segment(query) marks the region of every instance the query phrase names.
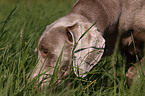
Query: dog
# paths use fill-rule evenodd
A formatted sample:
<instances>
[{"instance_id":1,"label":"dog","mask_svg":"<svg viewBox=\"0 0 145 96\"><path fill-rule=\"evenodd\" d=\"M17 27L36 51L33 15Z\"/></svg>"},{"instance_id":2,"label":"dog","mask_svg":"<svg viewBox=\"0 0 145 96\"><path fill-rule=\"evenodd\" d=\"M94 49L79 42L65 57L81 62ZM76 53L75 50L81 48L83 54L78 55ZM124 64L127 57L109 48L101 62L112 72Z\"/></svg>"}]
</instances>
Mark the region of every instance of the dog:
<instances>
[{"instance_id":1,"label":"dog","mask_svg":"<svg viewBox=\"0 0 145 96\"><path fill-rule=\"evenodd\" d=\"M127 62L138 62L133 59L137 56L138 60L144 61L144 53L145 31L145 18L144 20L145 12L145 0L78 0L74 5L71 11L65 16L59 19L53 23L46 27L46 29L40 38L38 44L38 48L34 51L37 53L38 51L38 59L39 61L32 73L32 79L36 76L41 73L45 73L40 77L40 82L45 78L49 78L43 81L50 81L49 75L54 75L55 69L59 68L57 76L60 79L68 75L72 62L73 62L74 73L79 77L85 77L90 70L99 62L102 56L114 54L113 53L115 46L117 40L119 40L119 50L127 55ZM126 74L127 78L132 80L135 76L134 72L138 70L133 66L128 69ZM136 65L143 66L142 61L140 65L136 63Z\"/></svg>"}]
</instances>

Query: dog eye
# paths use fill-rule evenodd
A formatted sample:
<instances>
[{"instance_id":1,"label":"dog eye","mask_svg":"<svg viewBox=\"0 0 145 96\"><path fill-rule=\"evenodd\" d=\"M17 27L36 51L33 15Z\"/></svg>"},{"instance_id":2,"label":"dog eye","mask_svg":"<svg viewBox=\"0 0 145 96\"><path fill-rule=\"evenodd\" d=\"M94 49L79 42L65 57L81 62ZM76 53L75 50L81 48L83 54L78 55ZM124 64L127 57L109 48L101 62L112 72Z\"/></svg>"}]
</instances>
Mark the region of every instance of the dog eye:
<instances>
[{"instance_id":1,"label":"dog eye","mask_svg":"<svg viewBox=\"0 0 145 96\"><path fill-rule=\"evenodd\" d=\"M42 54L43 58L44 58L48 57L49 59L54 57L55 55L50 52L46 49L42 51Z\"/></svg>"},{"instance_id":2,"label":"dog eye","mask_svg":"<svg viewBox=\"0 0 145 96\"><path fill-rule=\"evenodd\" d=\"M43 53L48 54L48 50L44 50Z\"/></svg>"}]
</instances>

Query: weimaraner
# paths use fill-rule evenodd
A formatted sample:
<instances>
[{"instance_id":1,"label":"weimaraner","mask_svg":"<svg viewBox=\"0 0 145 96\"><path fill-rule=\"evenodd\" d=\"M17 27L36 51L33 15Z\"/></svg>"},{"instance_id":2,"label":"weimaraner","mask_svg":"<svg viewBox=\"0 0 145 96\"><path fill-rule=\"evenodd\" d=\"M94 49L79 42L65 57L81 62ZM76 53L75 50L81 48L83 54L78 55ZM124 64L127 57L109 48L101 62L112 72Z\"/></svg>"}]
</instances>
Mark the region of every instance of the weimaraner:
<instances>
[{"instance_id":1,"label":"weimaraner","mask_svg":"<svg viewBox=\"0 0 145 96\"><path fill-rule=\"evenodd\" d=\"M107 55L112 55L116 42L120 36L119 42L120 40L119 49L120 51L126 54L128 62L134 62L136 57L143 61L144 56L145 26L145 0L78 0L75 4L70 12L65 16L59 19L53 23L48 26L45 31L40 38L36 52L38 52L38 59L39 61L32 73L32 78L39 74L44 72L46 74L53 75L56 64L58 64L57 67L59 67L58 76L59 78L63 78L65 76L69 74L70 67L73 61L73 70L76 75L83 78L87 75L86 73L90 71L100 60L102 56ZM127 78L132 80L135 75L136 68L133 66L129 68L126 74ZM43 77L48 78L50 77L48 75L44 75L40 77L41 81ZM56 63L61 60L61 63ZM59 61L58 58L62 58ZM48 81L51 79L45 79ZM140 65L142 68L143 64Z\"/></svg>"}]
</instances>

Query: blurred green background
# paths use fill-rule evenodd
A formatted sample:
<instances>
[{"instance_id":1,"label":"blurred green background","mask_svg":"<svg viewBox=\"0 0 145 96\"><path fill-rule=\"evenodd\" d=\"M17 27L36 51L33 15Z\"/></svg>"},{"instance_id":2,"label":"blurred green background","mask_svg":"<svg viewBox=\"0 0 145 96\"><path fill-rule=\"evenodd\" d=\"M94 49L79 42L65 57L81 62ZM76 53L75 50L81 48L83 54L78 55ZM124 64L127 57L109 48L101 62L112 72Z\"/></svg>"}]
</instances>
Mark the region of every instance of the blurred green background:
<instances>
[{"instance_id":1,"label":"blurred green background","mask_svg":"<svg viewBox=\"0 0 145 96\"><path fill-rule=\"evenodd\" d=\"M5 31L4 33L6 37L2 37L6 40L4 41L10 42L9 44L13 46L10 46L15 48L11 48L16 51L17 50L20 48L20 32L22 28L23 27L24 27L23 34L23 42L22 46L24 46L25 42L27 42L30 38L38 40L38 39L45 29L47 25L48 25L56 20L61 17L65 15L70 11L74 1L66 0L27 0L0 0L0 28L1 30L6 19L6 25L3 31ZM16 8L8 20L7 19L7 18L14 8ZM36 42L35 43L36 45Z\"/></svg>"}]
</instances>

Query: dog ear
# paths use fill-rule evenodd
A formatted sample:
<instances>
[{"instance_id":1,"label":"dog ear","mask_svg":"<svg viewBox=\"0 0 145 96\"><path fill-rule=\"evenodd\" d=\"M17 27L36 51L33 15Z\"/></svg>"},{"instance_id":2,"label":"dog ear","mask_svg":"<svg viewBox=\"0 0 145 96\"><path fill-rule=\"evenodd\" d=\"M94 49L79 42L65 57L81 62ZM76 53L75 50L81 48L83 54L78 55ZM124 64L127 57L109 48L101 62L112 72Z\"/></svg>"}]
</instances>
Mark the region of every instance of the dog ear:
<instances>
[{"instance_id":1,"label":"dog ear","mask_svg":"<svg viewBox=\"0 0 145 96\"><path fill-rule=\"evenodd\" d=\"M71 25L73 26L68 26L67 29L67 33L68 41L74 44L75 44L75 43L76 39L75 41L76 37L78 37L77 31L76 31L78 28L78 24L77 23L75 24Z\"/></svg>"},{"instance_id":2,"label":"dog ear","mask_svg":"<svg viewBox=\"0 0 145 96\"><path fill-rule=\"evenodd\" d=\"M89 31L88 29L93 25L91 25L87 23L79 23L81 22L77 23L71 26L67 27L67 32L68 40L72 43L73 43L74 48L73 51L74 55L73 53L73 65L75 74L80 77L84 77L88 74L85 74L90 71L100 60L103 54L105 45L105 40L95 26L93 26ZM85 33L87 34L84 34Z\"/></svg>"}]
</instances>

